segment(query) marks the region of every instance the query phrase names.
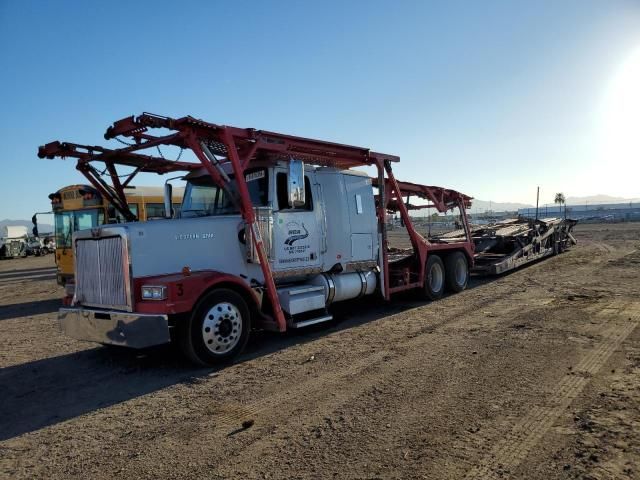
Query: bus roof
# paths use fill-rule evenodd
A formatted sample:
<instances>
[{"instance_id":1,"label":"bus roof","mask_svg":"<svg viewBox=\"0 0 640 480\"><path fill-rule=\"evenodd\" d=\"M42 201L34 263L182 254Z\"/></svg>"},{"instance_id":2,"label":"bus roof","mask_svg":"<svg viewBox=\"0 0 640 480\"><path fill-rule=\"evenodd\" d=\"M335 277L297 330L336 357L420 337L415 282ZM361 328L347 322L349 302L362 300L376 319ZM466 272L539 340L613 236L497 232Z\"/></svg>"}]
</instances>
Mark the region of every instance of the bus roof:
<instances>
[{"instance_id":1,"label":"bus roof","mask_svg":"<svg viewBox=\"0 0 640 480\"><path fill-rule=\"evenodd\" d=\"M160 186L128 186L124 188L125 195L128 197L157 196L164 196L164 187ZM62 187L52 194L53 195L70 190L87 189L94 191L96 191L95 187L85 184L74 184ZM184 187L174 187L173 192L174 196L178 195L182 196L184 193Z\"/></svg>"}]
</instances>

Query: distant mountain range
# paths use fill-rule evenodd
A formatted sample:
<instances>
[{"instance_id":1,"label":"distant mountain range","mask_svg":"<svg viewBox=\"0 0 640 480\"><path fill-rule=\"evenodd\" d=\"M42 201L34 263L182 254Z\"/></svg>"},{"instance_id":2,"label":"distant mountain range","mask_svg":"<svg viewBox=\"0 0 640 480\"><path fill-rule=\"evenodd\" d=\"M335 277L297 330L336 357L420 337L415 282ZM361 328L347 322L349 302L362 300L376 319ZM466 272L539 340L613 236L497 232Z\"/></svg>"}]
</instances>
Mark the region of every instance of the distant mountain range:
<instances>
[{"instance_id":1,"label":"distant mountain range","mask_svg":"<svg viewBox=\"0 0 640 480\"><path fill-rule=\"evenodd\" d=\"M32 221L20 220L15 220L5 219L0 221L0 229L5 226L26 226L30 234L33 227ZM52 233L54 230L54 226L47 224L38 224L39 233Z\"/></svg>"},{"instance_id":2,"label":"distant mountain range","mask_svg":"<svg viewBox=\"0 0 640 480\"><path fill-rule=\"evenodd\" d=\"M487 211L499 212L510 211L517 211L518 209L525 208L535 207L535 205L530 205L521 203L499 202L486 201L477 199L473 199L472 202L471 213L479 213Z\"/></svg>"},{"instance_id":3,"label":"distant mountain range","mask_svg":"<svg viewBox=\"0 0 640 480\"><path fill-rule=\"evenodd\" d=\"M618 197L607 195L600 194L596 195L583 197L567 197L566 200L567 205L574 205L595 204L607 204L630 203L628 202L636 203L640 202L640 198L630 198Z\"/></svg>"}]
</instances>

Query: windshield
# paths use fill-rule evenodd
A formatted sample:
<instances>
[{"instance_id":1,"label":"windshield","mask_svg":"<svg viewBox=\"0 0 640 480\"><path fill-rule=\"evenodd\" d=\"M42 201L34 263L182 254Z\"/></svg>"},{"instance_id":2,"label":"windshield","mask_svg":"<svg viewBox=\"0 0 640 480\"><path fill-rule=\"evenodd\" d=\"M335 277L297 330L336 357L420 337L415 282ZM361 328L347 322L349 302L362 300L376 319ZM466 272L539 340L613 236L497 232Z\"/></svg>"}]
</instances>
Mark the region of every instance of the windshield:
<instances>
[{"instance_id":1,"label":"windshield","mask_svg":"<svg viewBox=\"0 0 640 480\"><path fill-rule=\"evenodd\" d=\"M104 223L104 213L102 209L85 209L83 210L78 210L59 212L54 215L56 243L57 247L62 248L67 248L71 247L71 241L73 232L91 228Z\"/></svg>"},{"instance_id":2,"label":"windshield","mask_svg":"<svg viewBox=\"0 0 640 480\"><path fill-rule=\"evenodd\" d=\"M239 213L231 198L220 188L215 185L210 177L201 177L189 181L186 186L181 213L181 217L186 218L190 217L235 214ZM268 190L267 171L263 169L247 171L246 176L248 189L253 205L258 206L266 206L268 201ZM233 180L230 186L235 193L236 184Z\"/></svg>"}]
</instances>

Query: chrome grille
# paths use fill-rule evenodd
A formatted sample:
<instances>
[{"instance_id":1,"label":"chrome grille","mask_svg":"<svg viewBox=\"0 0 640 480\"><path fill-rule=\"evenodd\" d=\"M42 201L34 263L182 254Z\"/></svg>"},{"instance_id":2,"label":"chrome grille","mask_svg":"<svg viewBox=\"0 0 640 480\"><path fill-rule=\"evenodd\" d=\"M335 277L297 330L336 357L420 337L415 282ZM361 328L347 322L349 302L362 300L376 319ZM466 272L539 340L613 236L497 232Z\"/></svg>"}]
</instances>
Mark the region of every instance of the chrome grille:
<instances>
[{"instance_id":1,"label":"chrome grille","mask_svg":"<svg viewBox=\"0 0 640 480\"><path fill-rule=\"evenodd\" d=\"M128 270L126 266L125 257L126 252L123 237L118 236L94 239L77 239L76 244L76 300L83 305L128 309L130 305L128 290Z\"/></svg>"}]
</instances>

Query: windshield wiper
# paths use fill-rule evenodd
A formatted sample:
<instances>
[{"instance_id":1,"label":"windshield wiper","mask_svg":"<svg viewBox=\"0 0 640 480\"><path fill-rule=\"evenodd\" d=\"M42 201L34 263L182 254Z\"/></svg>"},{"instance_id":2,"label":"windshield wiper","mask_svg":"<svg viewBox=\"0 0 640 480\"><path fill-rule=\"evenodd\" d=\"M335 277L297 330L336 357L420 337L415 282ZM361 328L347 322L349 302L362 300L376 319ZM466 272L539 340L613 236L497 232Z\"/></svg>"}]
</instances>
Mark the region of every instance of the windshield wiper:
<instances>
[{"instance_id":1,"label":"windshield wiper","mask_svg":"<svg viewBox=\"0 0 640 480\"><path fill-rule=\"evenodd\" d=\"M62 248L63 250L63 254L65 254L67 249L71 249L71 241L72 233L73 233L70 228L69 230L63 237L63 244Z\"/></svg>"}]
</instances>

